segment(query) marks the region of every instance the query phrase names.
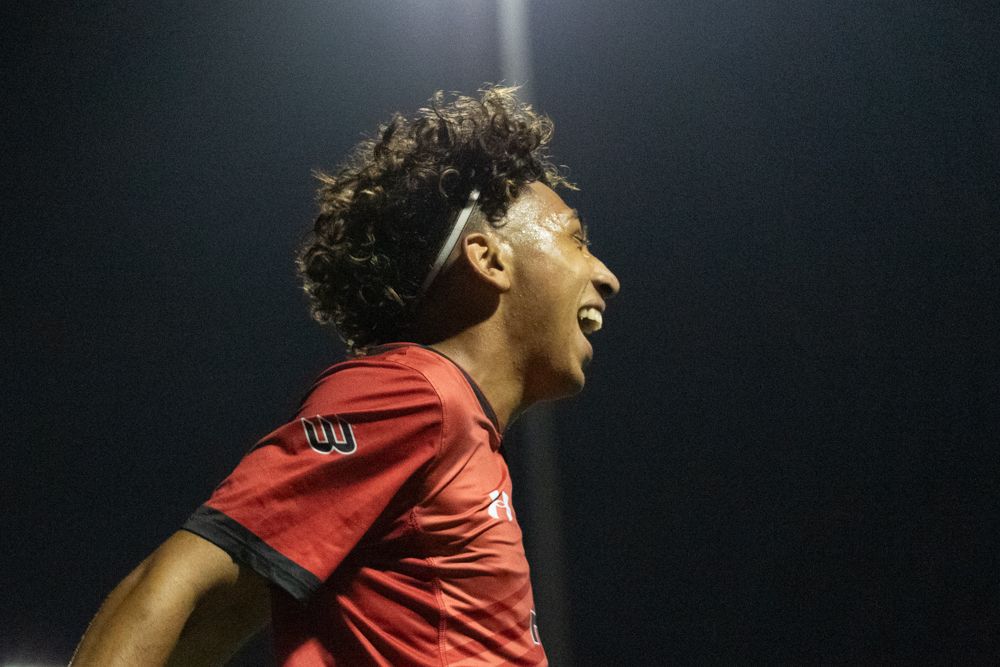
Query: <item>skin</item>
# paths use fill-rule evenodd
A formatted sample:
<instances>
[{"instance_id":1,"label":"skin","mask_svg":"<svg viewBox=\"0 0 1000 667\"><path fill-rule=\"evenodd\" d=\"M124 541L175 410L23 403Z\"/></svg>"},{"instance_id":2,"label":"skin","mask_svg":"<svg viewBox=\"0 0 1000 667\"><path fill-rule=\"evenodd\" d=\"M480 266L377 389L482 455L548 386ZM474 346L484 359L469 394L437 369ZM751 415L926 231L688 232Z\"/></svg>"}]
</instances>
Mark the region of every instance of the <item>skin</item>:
<instances>
[{"instance_id":1,"label":"skin","mask_svg":"<svg viewBox=\"0 0 1000 667\"><path fill-rule=\"evenodd\" d=\"M235 564L227 553L207 540L185 531L178 531L116 587L91 623L70 663L71 667L98 666L107 667L148 665L195 666L223 665L246 641L267 624L270 612L269 591L267 581L249 568Z\"/></svg>"},{"instance_id":2,"label":"skin","mask_svg":"<svg viewBox=\"0 0 1000 667\"><path fill-rule=\"evenodd\" d=\"M510 207L504 226L467 233L461 241L457 261L440 278L417 315L417 337L455 360L475 379L496 411L502 429L533 403L576 393L584 386L584 370L594 351L578 324L579 308L590 305L604 312L605 300L619 291L618 279L589 251L579 218L551 188L536 182L527 187ZM199 666L221 665L269 621L269 593L267 581L247 567L236 564L224 550L193 534L179 530L113 590L86 632L70 665L74 667Z\"/></svg>"},{"instance_id":3,"label":"skin","mask_svg":"<svg viewBox=\"0 0 1000 667\"><path fill-rule=\"evenodd\" d=\"M461 240L463 257L445 277L441 291L445 296L427 307L439 323L449 311L440 301L461 304L460 312L450 314L459 319L467 311L482 312L480 321L471 324L460 319L462 328L448 339L430 345L455 360L477 381L504 426L536 402L579 393L585 383L584 370L593 357L593 347L578 325L579 308L592 305L603 313L606 300L619 291L619 279L587 248L586 237L578 216L550 187L537 182L530 184L510 207L503 227L470 233ZM488 309L468 305L473 301L488 302ZM459 288L465 292L465 300L453 298Z\"/></svg>"}]
</instances>

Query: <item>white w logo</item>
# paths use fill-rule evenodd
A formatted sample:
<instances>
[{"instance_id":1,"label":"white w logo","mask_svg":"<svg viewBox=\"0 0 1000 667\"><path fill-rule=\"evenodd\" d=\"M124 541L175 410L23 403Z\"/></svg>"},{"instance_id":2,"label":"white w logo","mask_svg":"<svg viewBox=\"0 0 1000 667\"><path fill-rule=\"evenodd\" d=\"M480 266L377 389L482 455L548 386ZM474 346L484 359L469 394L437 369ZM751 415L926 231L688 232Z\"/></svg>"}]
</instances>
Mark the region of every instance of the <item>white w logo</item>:
<instances>
[{"instance_id":1,"label":"white w logo","mask_svg":"<svg viewBox=\"0 0 1000 667\"><path fill-rule=\"evenodd\" d=\"M352 428L349 422L335 415L330 415L336 420L336 424L317 414L315 418L319 422L314 424L314 419L300 418L308 443L313 450L323 454L328 454L335 450L342 454L348 455L354 453L357 447Z\"/></svg>"}]
</instances>

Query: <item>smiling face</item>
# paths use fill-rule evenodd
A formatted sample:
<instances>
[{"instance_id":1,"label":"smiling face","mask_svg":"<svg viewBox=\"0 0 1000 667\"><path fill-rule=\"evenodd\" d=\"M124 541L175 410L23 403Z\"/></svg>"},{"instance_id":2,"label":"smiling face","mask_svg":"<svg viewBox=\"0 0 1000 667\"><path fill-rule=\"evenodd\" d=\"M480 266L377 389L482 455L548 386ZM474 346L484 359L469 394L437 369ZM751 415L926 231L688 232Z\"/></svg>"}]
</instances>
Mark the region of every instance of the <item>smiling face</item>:
<instances>
[{"instance_id":1,"label":"smiling face","mask_svg":"<svg viewBox=\"0 0 1000 667\"><path fill-rule=\"evenodd\" d=\"M600 327L606 300L619 290L619 280L589 251L585 230L578 215L549 187L537 182L531 184L511 206L503 232L511 250L512 279L509 300L508 327L521 351L527 403L576 394L584 385L584 369L593 356L593 349L587 336Z\"/></svg>"}]
</instances>

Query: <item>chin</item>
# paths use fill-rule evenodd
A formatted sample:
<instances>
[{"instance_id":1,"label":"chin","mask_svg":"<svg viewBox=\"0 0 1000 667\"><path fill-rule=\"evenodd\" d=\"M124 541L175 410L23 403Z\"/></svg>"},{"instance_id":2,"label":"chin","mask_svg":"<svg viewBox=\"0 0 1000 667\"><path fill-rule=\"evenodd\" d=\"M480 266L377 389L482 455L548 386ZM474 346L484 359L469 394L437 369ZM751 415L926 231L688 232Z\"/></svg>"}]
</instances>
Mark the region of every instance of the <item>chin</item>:
<instances>
[{"instance_id":1,"label":"chin","mask_svg":"<svg viewBox=\"0 0 1000 667\"><path fill-rule=\"evenodd\" d=\"M526 387L527 394L532 397L531 403L553 401L577 395L582 391L585 383L585 371L591 360L591 355L581 349L578 353L564 354L559 358L538 359L533 366L535 372Z\"/></svg>"},{"instance_id":2,"label":"chin","mask_svg":"<svg viewBox=\"0 0 1000 667\"><path fill-rule=\"evenodd\" d=\"M565 375L566 389L564 396L572 396L580 393L585 385L585 372L591 361L592 357L588 354L576 364L572 365Z\"/></svg>"}]
</instances>

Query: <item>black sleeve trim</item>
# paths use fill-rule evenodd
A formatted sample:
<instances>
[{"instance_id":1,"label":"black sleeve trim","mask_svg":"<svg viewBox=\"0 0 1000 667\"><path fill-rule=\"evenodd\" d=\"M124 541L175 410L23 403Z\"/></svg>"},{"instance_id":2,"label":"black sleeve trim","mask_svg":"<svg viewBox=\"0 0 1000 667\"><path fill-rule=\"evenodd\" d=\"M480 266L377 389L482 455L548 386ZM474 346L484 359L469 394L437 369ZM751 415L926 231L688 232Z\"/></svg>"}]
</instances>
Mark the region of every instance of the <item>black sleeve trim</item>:
<instances>
[{"instance_id":1,"label":"black sleeve trim","mask_svg":"<svg viewBox=\"0 0 1000 667\"><path fill-rule=\"evenodd\" d=\"M183 529L193 533L211 542L225 551L237 562L245 564L287 592L301 602L306 602L322 583L318 577L277 551L241 524L216 509L203 505L183 524Z\"/></svg>"}]
</instances>

